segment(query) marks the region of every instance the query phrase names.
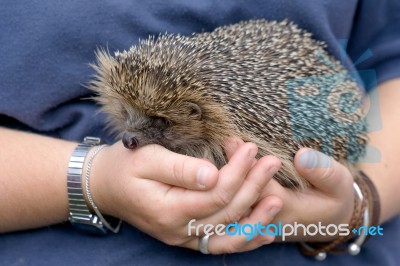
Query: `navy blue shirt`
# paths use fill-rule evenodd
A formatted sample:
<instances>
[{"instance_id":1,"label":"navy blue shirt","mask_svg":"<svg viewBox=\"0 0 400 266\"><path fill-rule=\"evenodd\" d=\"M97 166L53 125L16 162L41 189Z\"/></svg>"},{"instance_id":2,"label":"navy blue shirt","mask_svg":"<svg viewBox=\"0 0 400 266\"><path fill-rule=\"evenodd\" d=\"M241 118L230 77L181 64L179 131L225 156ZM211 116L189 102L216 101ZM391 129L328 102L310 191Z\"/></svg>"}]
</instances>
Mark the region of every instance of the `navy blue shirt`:
<instances>
[{"instance_id":1,"label":"navy blue shirt","mask_svg":"<svg viewBox=\"0 0 400 266\"><path fill-rule=\"evenodd\" d=\"M400 0L323 0L319 1L305 0L294 1L272 0L248 1L179 1L130 1L126 0L82 1L21 1L3 1L0 10L0 125L78 141L87 135L95 135L111 140L104 128L104 116L94 114L98 107L86 98L91 94L83 85L88 82L93 72L87 64L95 61L94 51L98 47L107 47L110 51L127 49L141 38L165 32L187 34L195 32L210 31L219 26L256 18L275 20L289 19L312 33L314 37L327 43L329 52L344 63L355 76L359 75L367 90L379 83L392 78L400 77ZM75 231L68 223L35 230L0 235L0 265L187 265L221 265L224 261L229 265L305 265L322 264L301 255L294 244L271 244L250 252L223 256L202 255L198 252L166 245L127 225L122 228L121 233L104 237L89 236ZM400 265L400 218L395 218L384 225L384 236L372 238L365 246L359 256L353 257L349 255L330 256L323 265Z\"/></svg>"}]
</instances>

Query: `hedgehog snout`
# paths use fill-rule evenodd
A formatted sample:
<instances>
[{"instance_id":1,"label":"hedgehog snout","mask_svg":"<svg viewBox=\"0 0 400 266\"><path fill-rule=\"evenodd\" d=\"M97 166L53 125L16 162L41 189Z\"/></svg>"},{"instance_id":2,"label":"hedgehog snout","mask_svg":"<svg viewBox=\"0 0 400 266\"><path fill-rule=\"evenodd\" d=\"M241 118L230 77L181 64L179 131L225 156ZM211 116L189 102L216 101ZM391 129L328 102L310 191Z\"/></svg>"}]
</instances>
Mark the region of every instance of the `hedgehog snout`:
<instances>
[{"instance_id":1,"label":"hedgehog snout","mask_svg":"<svg viewBox=\"0 0 400 266\"><path fill-rule=\"evenodd\" d=\"M134 133L127 131L123 134L122 141L124 145L127 149L134 149L138 147L139 143L139 142L135 134L136 133Z\"/></svg>"}]
</instances>

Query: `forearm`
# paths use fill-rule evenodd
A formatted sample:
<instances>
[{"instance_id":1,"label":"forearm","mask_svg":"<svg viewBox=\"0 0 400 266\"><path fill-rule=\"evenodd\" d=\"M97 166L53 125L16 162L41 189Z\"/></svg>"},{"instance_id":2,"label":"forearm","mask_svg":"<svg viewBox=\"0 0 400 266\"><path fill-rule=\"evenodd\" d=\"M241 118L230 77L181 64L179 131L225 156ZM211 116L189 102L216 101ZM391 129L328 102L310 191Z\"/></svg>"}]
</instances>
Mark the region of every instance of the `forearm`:
<instances>
[{"instance_id":1,"label":"forearm","mask_svg":"<svg viewBox=\"0 0 400 266\"><path fill-rule=\"evenodd\" d=\"M68 214L68 205L66 185L66 177L69 158L76 144L71 142L45 137L39 135L31 134L0 128L0 147L1 147L0 158L0 232L14 231L19 230L39 227L59 223L67 220Z\"/></svg>"},{"instance_id":2,"label":"forearm","mask_svg":"<svg viewBox=\"0 0 400 266\"><path fill-rule=\"evenodd\" d=\"M381 214L380 221L383 222L400 213L400 194L399 192L400 186L400 102L400 79L395 79L384 83L379 86L378 90L380 109L380 115L382 123L382 128L377 131L369 133L369 145L379 150L381 157L379 163L366 163L360 164L361 169L371 178L377 188L381 201Z\"/></svg>"}]
</instances>

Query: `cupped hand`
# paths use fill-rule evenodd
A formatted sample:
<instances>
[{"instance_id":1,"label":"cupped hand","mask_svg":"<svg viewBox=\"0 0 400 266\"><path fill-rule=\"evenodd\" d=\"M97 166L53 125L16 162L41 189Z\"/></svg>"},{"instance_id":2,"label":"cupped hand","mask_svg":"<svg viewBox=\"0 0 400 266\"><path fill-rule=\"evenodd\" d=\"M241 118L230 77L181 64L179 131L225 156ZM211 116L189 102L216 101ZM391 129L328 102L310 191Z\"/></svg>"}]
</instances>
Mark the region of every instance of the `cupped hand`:
<instances>
[{"instance_id":1,"label":"cupped hand","mask_svg":"<svg viewBox=\"0 0 400 266\"><path fill-rule=\"evenodd\" d=\"M91 178L92 195L101 212L120 218L148 234L168 244L185 247L198 250L199 238L205 234L199 229L200 235L196 236L194 231L188 233L188 222L195 218L194 225L205 224L227 224L238 221L240 223L256 223L260 222L264 225L272 221L273 217L282 207L280 198L272 195L265 196L262 200L258 200L266 185L271 179L274 173L279 170L280 162L277 158L269 156L256 161L257 146L250 143L242 143L239 148L236 142L229 143L231 154L228 164L218 171L208 160L194 158L174 153L158 145L148 145L133 151L125 149L121 142L117 143L104 149L98 154L93 163ZM251 241L246 241L246 236L220 236L212 235L209 240L208 251L214 254L246 251L274 241L274 237L268 235L257 237Z\"/></svg>"},{"instance_id":2,"label":"cupped hand","mask_svg":"<svg viewBox=\"0 0 400 266\"><path fill-rule=\"evenodd\" d=\"M260 198L275 196L283 200L283 208L273 220L273 225L282 222L282 225L300 223L306 226L313 224L318 225L319 221L323 225L333 224L337 225L342 224L348 224L352 216L354 205L354 200L353 177L347 168L330 157L318 151L307 148L302 148L297 153L294 159L295 168L301 176L310 182L311 186L304 191L298 191L281 186L275 179L271 180L264 189ZM338 237L326 235L304 236L303 231L299 230L298 236L287 236L285 241L328 241ZM239 146L245 144L242 140L235 138ZM234 154L228 150L226 152L229 158ZM276 240L279 241L283 238L277 237Z\"/></svg>"}]
</instances>

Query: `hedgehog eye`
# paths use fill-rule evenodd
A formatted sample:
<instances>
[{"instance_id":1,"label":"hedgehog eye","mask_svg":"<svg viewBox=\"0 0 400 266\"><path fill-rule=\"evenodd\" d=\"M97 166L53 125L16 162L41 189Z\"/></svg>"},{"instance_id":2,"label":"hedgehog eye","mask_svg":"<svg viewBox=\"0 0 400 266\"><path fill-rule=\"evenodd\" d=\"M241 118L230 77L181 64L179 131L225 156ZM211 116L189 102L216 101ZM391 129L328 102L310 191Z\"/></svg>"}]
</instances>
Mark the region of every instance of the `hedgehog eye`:
<instances>
[{"instance_id":1,"label":"hedgehog eye","mask_svg":"<svg viewBox=\"0 0 400 266\"><path fill-rule=\"evenodd\" d=\"M121 113L124 118L129 118L129 114L127 110L123 107L121 109Z\"/></svg>"},{"instance_id":2,"label":"hedgehog eye","mask_svg":"<svg viewBox=\"0 0 400 266\"><path fill-rule=\"evenodd\" d=\"M189 115L197 119L197 120L201 120L202 116L202 112L201 108L197 104L190 102L188 102L189 111Z\"/></svg>"},{"instance_id":3,"label":"hedgehog eye","mask_svg":"<svg viewBox=\"0 0 400 266\"><path fill-rule=\"evenodd\" d=\"M130 117L129 113L126 108L122 107L120 109L120 114L121 118L125 120L128 123Z\"/></svg>"},{"instance_id":4,"label":"hedgehog eye","mask_svg":"<svg viewBox=\"0 0 400 266\"><path fill-rule=\"evenodd\" d=\"M152 116L150 117L152 121L152 125L157 128L164 128L168 126L169 125L170 125L169 121L162 117L154 116Z\"/></svg>"}]
</instances>

